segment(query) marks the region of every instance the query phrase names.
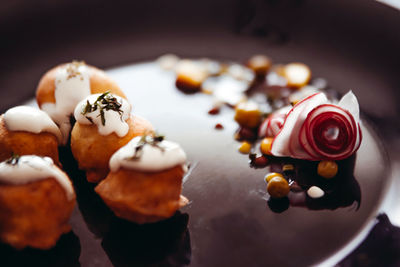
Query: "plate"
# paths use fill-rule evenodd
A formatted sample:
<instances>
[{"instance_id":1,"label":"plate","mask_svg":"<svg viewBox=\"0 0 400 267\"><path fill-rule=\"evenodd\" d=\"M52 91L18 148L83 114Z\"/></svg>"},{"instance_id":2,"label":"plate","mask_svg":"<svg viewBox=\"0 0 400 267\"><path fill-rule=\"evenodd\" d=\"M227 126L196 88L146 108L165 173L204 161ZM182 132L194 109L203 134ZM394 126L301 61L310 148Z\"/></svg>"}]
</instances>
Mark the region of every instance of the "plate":
<instances>
[{"instance_id":1,"label":"plate","mask_svg":"<svg viewBox=\"0 0 400 267\"><path fill-rule=\"evenodd\" d=\"M369 230L392 180L380 178L390 175L387 155L367 120L363 118L363 142L356 156L346 163L354 174L351 187L362 193L349 201L316 207L291 207L282 213L272 212L267 202L266 184L263 179L270 167L259 169L250 168L247 156L237 152L239 143L233 139L237 126L233 119L233 110L225 107L217 117L208 115L211 103L210 96L202 94L186 95L175 88L175 74L162 70L155 62L146 62L111 69L107 72L123 89L133 106L133 113L149 119L158 131L171 140L179 142L187 153L191 167L183 185L183 193L191 202L172 218L159 223L140 226L116 218L93 191L93 185L86 182L85 176L77 167L68 149L61 150L61 159L65 169L73 181L77 192L77 207L71 217L72 233L63 236L55 248L46 252L27 250L18 253L4 245L0 251L10 263L46 263L50 266L65 264L79 266L185 266L306 266L323 262ZM213 128L218 122L224 126L223 131Z\"/></svg>"}]
</instances>

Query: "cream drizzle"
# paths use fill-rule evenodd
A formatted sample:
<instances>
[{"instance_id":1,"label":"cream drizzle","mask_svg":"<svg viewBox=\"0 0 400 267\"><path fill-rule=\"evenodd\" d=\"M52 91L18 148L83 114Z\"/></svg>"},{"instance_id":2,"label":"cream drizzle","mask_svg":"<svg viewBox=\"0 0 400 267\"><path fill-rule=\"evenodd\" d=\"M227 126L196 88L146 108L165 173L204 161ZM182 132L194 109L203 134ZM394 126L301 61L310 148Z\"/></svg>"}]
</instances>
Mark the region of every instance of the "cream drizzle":
<instances>
[{"instance_id":1,"label":"cream drizzle","mask_svg":"<svg viewBox=\"0 0 400 267\"><path fill-rule=\"evenodd\" d=\"M71 182L65 173L55 166L52 159L48 157L41 157L30 155L18 157L18 163L14 164L8 163L4 161L0 163L0 181L6 183L16 185L21 185L36 181L41 180L48 178L53 178L62 186L65 191L68 200L73 200L75 193Z\"/></svg>"},{"instance_id":2,"label":"cream drizzle","mask_svg":"<svg viewBox=\"0 0 400 267\"><path fill-rule=\"evenodd\" d=\"M91 94L90 83L90 72L88 67L83 63L77 62L73 62L57 69L55 79L55 103L46 103L42 104L41 109L45 111L59 126L63 136L63 145L67 143L71 129L70 116L72 115L77 103L87 96Z\"/></svg>"},{"instance_id":3,"label":"cream drizzle","mask_svg":"<svg viewBox=\"0 0 400 267\"><path fill-rule=\"evenodd\" d=\"M159 172L176 166L181 165L184 171L187 170L185 163L186 163L186 155L180 145L170 141L164 140L160 142L156 146L149 144L144 144L139 159L131 159L135 154L135 150L140 144L141 136L139 136L134 138L126 145L113 154L110 160L109 165L111 171L116 172L121 168L141 171L150 172Z\"/></svg>"},{"instance_id":4,"label":"cream drizzle","mask_svg":"<svg viewBox=\"0 0 400 267\"><path fill-rule=\"evenodd\" d=\"M13 131L24 131L33 133L37 134L43 132L48 132L54 134L57 138L59 143L63 142L62 141L62 135L59 129L49 116L48 114L43 111L27 106L18 106L8 110L4 115L4 121L6 126L8 130Z\"/></svg>"},{"instance_id":5,"label":"cream drizzle","mask_svg":"<svg viewBox=\"0 0 400 267\"><path fill-rule=\"evenodd\" d=\"M125 136L129 130L129 126L126 121L130 117L131 107L127 100L121 97L110 94L109 95L116 98L121 105L120 109L122 112L121 114L116 111L112 110L104 110L105 125L102 124L100 113L100 109L98 108L94 111L86 114L82 114L87 104L87 100L91 104L93 104L101 94L94 94L87 97L80 102L76 107L74 113L75 118L78 123L88 125L92 123L98 127L98 132L102 135L108 135L114 132L120 137Z\"/></svg>"}]
</instances>

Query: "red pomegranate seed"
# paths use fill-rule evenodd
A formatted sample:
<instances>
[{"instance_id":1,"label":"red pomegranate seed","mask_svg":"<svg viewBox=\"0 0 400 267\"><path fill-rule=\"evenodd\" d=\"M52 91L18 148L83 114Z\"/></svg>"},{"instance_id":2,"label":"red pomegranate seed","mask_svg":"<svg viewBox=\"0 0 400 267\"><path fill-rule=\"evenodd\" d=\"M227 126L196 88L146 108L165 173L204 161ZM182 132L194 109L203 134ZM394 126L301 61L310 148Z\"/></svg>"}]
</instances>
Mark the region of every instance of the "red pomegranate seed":
<instances>
[{"instance_id":1,"label":"red pomegranate seed","mask_svg":"<svg viewBox=\"0 0 400 267\"><path fill-rule=\"evenodd\" d=\"M216 129L220 130L224 128L222 124L218 123L215 125L215 129Z\"/></svg>"}]
</instances>

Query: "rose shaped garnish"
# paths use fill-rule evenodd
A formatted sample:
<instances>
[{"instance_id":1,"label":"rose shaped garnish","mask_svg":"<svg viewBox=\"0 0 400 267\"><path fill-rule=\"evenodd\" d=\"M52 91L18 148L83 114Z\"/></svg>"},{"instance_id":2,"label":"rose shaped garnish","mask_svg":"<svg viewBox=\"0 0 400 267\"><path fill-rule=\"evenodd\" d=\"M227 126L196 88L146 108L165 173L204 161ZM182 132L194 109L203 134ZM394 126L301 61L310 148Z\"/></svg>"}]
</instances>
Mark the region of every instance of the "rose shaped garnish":
<instances>
[{"instance_id":1,"label":"rose shaped garnish","mask_svg":"<svg viewBox=\"0 0 400 267\"><path fill-rule=\"evenodd\" d=\"M317 93L306 98L295 105L288 113L279 133L274 138L271 148L272 155L277 156L286 156L300 159L313 160L340 160L349 157L359 148L362 138L359 115L359 107L357 99L354 94L350 91L341 99L337 105L331 104L323 93Z\"/></svg>"},{"instance_id":2,"label":"rose shaped garnish","mask_svg":"<svg viewBox=\"0 0 400 267\"><path fill-rule=\"evenodd\" d=\"M292 106L287 106L277 110L271 114L264 120L260 126L258 131L258 135L260 138L269 137L275 137L280 131L283 126L287 113L291 110Z\"/></svg>"}]
</instances>

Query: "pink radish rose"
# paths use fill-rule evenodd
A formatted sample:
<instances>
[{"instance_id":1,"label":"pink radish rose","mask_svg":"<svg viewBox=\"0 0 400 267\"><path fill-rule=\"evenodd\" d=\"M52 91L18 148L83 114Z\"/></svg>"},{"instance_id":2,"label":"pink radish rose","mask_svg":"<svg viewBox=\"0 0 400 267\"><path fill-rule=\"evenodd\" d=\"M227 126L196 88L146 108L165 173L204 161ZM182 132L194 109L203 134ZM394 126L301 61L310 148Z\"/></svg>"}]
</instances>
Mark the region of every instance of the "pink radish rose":
<instances>
[{"instance_id":1,"label":"pink radish rose","mask_svg":"<svg viewBox=\"0 0 400 267\"><path fill-rule=\"evenodd\" d=\"M337 105L331 104L323 93L316 93L304 99L298 103L288 112L279 132L276 134L271 147L271 153L275 156L284 156L309 160L340 160L348 157L355 153L360 145L362 137L359 114L359 107L357 99L351 91L344 95Z\"/></svg>"}]
</instances>

